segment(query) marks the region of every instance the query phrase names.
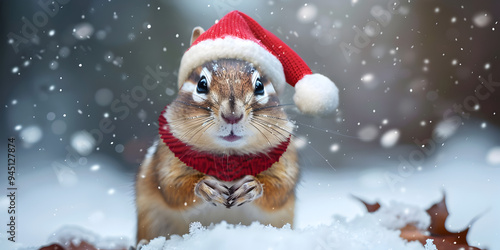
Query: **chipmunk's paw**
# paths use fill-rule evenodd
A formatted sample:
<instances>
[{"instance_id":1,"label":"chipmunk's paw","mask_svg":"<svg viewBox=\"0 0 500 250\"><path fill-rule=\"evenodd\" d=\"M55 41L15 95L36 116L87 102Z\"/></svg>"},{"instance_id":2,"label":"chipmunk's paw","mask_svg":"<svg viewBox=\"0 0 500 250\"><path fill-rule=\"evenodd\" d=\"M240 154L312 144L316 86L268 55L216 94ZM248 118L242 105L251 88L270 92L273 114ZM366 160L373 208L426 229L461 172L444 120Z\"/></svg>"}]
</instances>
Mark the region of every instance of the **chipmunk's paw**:
<instances>
[{"instance_id":1,"label":"chipmunk's paw","mask_svg":"<svg viewBox=\"0 0 500 250\"><path fill-rule=\"evenodd\" d=\"M221 205L227 206L227 198L230 194L228 189L230 189L216 178L211 176L204 176L196 185L194 191L196 195L208 202L214 205L214 206Z\"/></svg>"},{"instance_id":2,"label":"chipmunk's paw","mask_svg":"<svg viewBox=\"0 0 500 250\"><path fill-rule=\"evenodd\" d=\"M226 207L229 208L235 206L240 206L244 204L252 201L262 196L263 192L263 186L256 177L250 175L246 175L246 176L236 182L233 186L228 189L230 194L228 198L227 197L227 202Z\"/></svg>"}]
</instances>

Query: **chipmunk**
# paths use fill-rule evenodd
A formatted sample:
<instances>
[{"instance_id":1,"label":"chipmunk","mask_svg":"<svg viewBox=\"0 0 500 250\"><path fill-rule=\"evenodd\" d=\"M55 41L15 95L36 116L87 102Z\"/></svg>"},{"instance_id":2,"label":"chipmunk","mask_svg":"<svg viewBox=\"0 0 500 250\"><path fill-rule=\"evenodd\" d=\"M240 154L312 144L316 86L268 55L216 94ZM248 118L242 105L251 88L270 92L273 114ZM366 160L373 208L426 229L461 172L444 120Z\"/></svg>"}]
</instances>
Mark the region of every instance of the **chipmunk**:
<instances>
[{"instance_id":1,"label":"chipmunk","mask_svg":"<svg viewBox=\"0 0 500 250\"><path fill-rule=\"evenodd\" d=\"M289 144L279 160L266 170L254 176L246 175L234 181L224 181L191 168L177 158L173 152L163 143L159 143L153 156L142 164L137 180L138 230L137 239L151 239L157 236L188 233L189 222L199 221L206 225L224 220L230 223L250 224L253 220L279 227L288 223L293 224L295 194L294 192L299 172L296 153L293 144ZM172 134L178 138L193 146L193 150L218 155L251 155L268 151L289 139L292 127L281 107L275 91L266 76L248 62L235 59L222 59L205 63L196 68L181 88L177 97L168 107L165 116Z\"/></svg>"},{"instance_id":2,"label":"chipmunk","mask_svg":"<svg viewBox=\"0 0 500 250\"><path fill-rule=\"evenodd\" d=\"M299 176L299 168L297 154L291 138L293 127L279 101L278 94L287 82L295 86L294 102L303 113L317 114L331 112L337 105L338 90L328 78L312 72L296 53L270 32L264 29L248 16L233 10L207 31L198 27L193 30L190 47L182 58L178 78L179 92L174 101L164 109L159 118L160 139L153 148L154 153L141 164L136 181L136 201L138 218L137 241L153 239L158 236L182 235L189 232L189 223L198 221L207 226L224 220L230 223L247 225L254 221L278 227L288 224L294 225L295 190Z\"/></svg>"}]
</instances>

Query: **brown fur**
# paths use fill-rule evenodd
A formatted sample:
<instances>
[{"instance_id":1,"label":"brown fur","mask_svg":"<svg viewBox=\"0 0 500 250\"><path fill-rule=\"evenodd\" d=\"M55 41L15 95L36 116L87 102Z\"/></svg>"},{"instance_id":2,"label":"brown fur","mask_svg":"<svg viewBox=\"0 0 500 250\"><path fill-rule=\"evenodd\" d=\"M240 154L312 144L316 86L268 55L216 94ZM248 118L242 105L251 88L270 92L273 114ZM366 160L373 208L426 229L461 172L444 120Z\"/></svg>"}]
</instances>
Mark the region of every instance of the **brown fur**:
<instances>
[{"instance_id":1,"label":"brown fur","mask_svg":"<svg viewBox=\"0 0 500 250\"><path fill-rule=\"evenodd\" d=\"M144 239L148 240L158 236L165 236L188 233L189 223L196 219L202 220L206 223L220 221L217 216L212 219L212 212L216 214L220 212L231 214L228 218L221 217L231 223L240 223L247 224L254 220L280 227L287 223L293 224L295 196L295 188L299 173L295 148L290 144L287 150L278 161L270 168L253 177L257 181L251 182L263 188L261 195L250 198L244 196L239 199L250 199L241 206L226 208L220 204L215 208L205 199L194 194L195 188L206 175L187 166L174 156L165 144L160 140L152 157L144 161L137 176L136 189L136 200L138 216L137 241ZM195 101L192 93L181 87L177 99L168 107L167 116L173 135L197 150L220 154L247 154L265 152L288 138L292 129L283 110L279 106L279 100L275 94L270 94L266 103L257 103L258 97L253 96L252 72L257 69L247 62L236 60L219 60L217 71L213 72L215 62L209 62L195 69L185 84L197 84L203 67L211 70L212 76L209 93L203 101ZM245 145L228 147L216 142L214 138L218 128L224 124L221 118L221 113L228 114L228 112L244 115L240 123L245 124L246 133L253 135L244 138ZM271 84L265 77L261 76L262 83L267 86ZM228 186L238 184L238 180L228 183L221 183Z\"/></svg>"}]
</instances>

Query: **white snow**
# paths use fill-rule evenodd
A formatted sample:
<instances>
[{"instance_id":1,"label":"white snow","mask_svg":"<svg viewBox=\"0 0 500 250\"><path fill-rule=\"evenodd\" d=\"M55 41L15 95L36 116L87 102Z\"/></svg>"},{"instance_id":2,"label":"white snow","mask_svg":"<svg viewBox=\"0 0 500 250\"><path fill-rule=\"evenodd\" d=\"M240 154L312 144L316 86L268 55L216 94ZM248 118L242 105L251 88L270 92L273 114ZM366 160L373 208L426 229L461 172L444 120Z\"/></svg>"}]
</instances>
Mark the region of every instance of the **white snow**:
<instances>
[{"instance_id":1,"label":"white snow","mask_svg":"<svg viewBox=\"0 0 500 250\"><path fill-rule=\"evenodd\" d=\"M104 88L97 90L94 97L97 104L101 106L108 106L112 101L114 96L112 91L107 88Z\"/></svg>"},{"instance_id":2,"label":"white snow","mask_svg":"<svg viewBox=\"0 0 500 250\"><path fill-rule=\"evenodd\" d=\"M167 87L165 91L165 92L168 96L172 96L176 93L174 89L170 88Z\"/></svg>"},{"instance_id":3,"label":"white snow","mask_svg":"<svg viewBox=\"0 0 500 250\"><path fill-rule=\"evenodd\" d=\"M118 249L123 248L127 249L129 245L129 242L127 238L119 237L102 237L88 230L75 226L65 226L58 230L50 236L48 242L61 244L63 246L68 246L72 243L73 245L78 246L84 241L90 244L99 249Z\"/></svg>"},{"instance_id":4,"label":"white snow","mask_svg":"<svg viewBox=\"0 0 500 250\"><path fill-rule=\"evenodd\" d=\"M340 147L338 143L335 143L330 146L330 151L332 152L336 152L338 151Z\"/></svg>"},{"instance_id":5,"label":"white snow","mask_svg":"<svg viewBox=\"0 0 500 250\"><path fill-rule=\"evenodd\" d=\"M489 14L485 12L481 12L476 14L475 14L473 18L472 19L474 24L478 27L482 28L488 26L491 21L491 15L487 15Z\"/></svg>"},{"instance_id":6,"label":"white snow","mask_svg":"<svg viewBox=\"0 0 500 250\"><path fill-rule=\"evenodd\" d=\"M397 142L400 136L400 133L398 129L391 129L384 133L380 139L380 144L385 148L390 148L394 146Z\"/></svg>"},{"instance_id":7,"label":"white snow","mask_svg":"<svg viewBox=\"0 0 500 250\"><path fill-rule=\"evenodd\" d=\"M490 69L491 66L490 63L486 63L484 66L485 71L486 70Z\"/></svg>"},{"instance_id":8,"label":"white snow","mask_svg":"<svg viewBox=\"0 0 500 250\"><path fill-rule=\"evenodd\" d=\"M489 150L487 156L487 162L492 165L500 165L500 147L494 147Z\"/></svg>"},{"instance_id":9,"label":"white snow","mask_svg":"<svg viewBox=\"0 0 500 250\"><path fill-rule=\"evenodd\" d=\"M391 230L382 226L376 214L366 214L348 222L343 217L337 217L331 225L323 225L302 229L292 230L289 225L279 228L263 225L256 222L248 226L234 225L223 222L207 228L196 222L191 224L190 233L182 236L175 235L169 240L159 237L140 250L156 250L161 249L166 250L197 249L201 250L206 249L239 249L243 250L264 249L278 250L283 249L349 249L353 250L380 249L406 249L419 250L424 248L419 242L406 242L399 237L400 232L396 230Z\"/></svg>"},{"instance_id":10,"label":"white snow","mask_svg":"<svg viewBox=\"0 0 500 250\"><path fill-rule=\"evenodd\" d=\"M362 141L366 141L366 142L374 140L378 135L379 130L378 129L375 125L366 125L358 131L358 136Z\"/></svg>"},{"instance_id":11,"label":"white snow","mask_svg":"<svg viewBox=\"0 0 500 250\"><path fill-rule=\"evenodd\" d=\"M63 57L61 58L66 58L71 54L71 50L67 47L61 47L61 49L59 51L59 56Z\"/></svg>"},{"instance_id":12,"label":"white snow","mask_svg":"<svg viewBox=\"0 0 500 250\"><path fill-rule=\"evenodd\" d=\"M53 133L57 135L61 135L65 133L67 128L66 122L62 120L55 120L51 125L51 129Z\"/></svg>"},{"instance_id":13,"label":"white snow","mask_svg":"<svg viewBox=\"0 0 500 250\"><path fill-rule=\"evenodd\" d=\"M53 112L48 112L46 116L47 120L51 121L55 119L56 118L56 114Z\"/></svg>"},{"instance_id":14,"label":"white snow","mask_svg":"<svg viewBox=\"0 0 500 250\"><path fill-rule=\"evenodd\" d=\"M228 224L224 221L215 225L204 227L198 221L190 224L190 233L182 236L174 235L168 240L163 237L159 237L140 250L154 250L161 249L165 250L182 249L234 249L236 245L238 249L271 249L275 250L284 249L367 249L425 249L419 242L408 242L399 237L401 228L409 224L424 230L430 225L430 218L424 210L416 206L391 201L390 205L384 205L374 213L365 213L350 220L340 216L332 216L333 222L328 225L324 224L292 230L289 223L282 228L278 228L256 222L249 226ZM429 247L434 244L428 242Z\"/></svg>"},{"instance_id":15,"label":"white snow","mask_svg":"<svg viewBox=\"0 0 500 250\"><path fill-rule=\"evenodd\" d=\"M98 171L100 169L100 165L96 164L95 164L91 166L90 169L92 171Z\"/></svg>"},{"instance_id":16,"label":"white snow","mask_svg":"<svg viewBox=\"0 0 500 250\"><path fill-rule=\"evenodd\" d=\"M30 146L38 142L39 142L42 137L43 136L42 131L39 126L33 125L32 125L25 128L20 132L20 136L23 140L26 146Z\"/></svg>"},{"instance_id":17,"label":"white snow","mask_svg":"<svg viewBox=\"0 0 500 250\"><path fill-rule=\"evenodd\" d=\"M375 76L371 73L366 73L368 74L363 75L361 79L361 80L365 87L367 87L369 89L373 89L378 85L378 81L375 80Z\"/></svg>"},{"instance_id":18,"label":"white snow","mask_svg":"<svg viewBox=\"0 0 500 250\"><path fill-rule=\"evenodd\" d=\"M453 117L441 121L437 124L434 130L434 134L444 139L446 139L453 135L457 130L460 124L460 120Z\"/></svg>"},{"instance_id":19,"label":"white snow","mask_svg":"<svg viewBox=\"0 0 500 250\"><path fill-rule=\"evenodd\" d=\"M430 217L423 209L418 207L419 206L410 205L394 201L392 201L389 206L383 205L374 213L377 218L382 226L389 229L400 229L408 225L412 225L422 230L426 230L430 224Z\"/></svg>"},{"instance_id":20,"label":"white snow","mask_svg":"<svg viewBox=\"0 0 500 250\"><path fill-rule=\"evenodd\" d=\"M89 39L94 32L94 30L93 26L89 23L85 23L87 22L83 23L77 24L73 30L73 35L76 39L81 40Z\"/></svg>"},{"instance_id":21,"label":"white snow","mask_svg":"<svg viewBox=\"0 0 500 250\"><path fill-rule=\"evenodd\" d=\"M93 150L95 146L96 142L96 141L92 135L88 132L84 130L76 132L71 136L70 142L71 140L71 146L81 155L86 156L90 154Z\"/></svg>"},{"instance_id":22,"label":"white snow","mask_svg":"<svg viewBox=\"0 0 500 250\"><path fill-rule=\"evenodd\" d=\"M112 62L114 58L114 56L113 52L109 51L105 53L104 56L104 60L107 62Z\"/></svg>"},{"instance_id":23,"label":"white snow","mask_svg":"<svg viewBox=\"0 0 500 250\"><path fill-rule=\"evenodd\" d=\"M297 149L301 149L306 147L308 140L309 139L303 136L299 135L300 136L295 137L292 141Z\"/></svg>"},{"instance_id":24,"label":"white snow","mask_svg":"<svg viewBox=\"0 0 500 250\"><path fill-rule=\"evenodd\" d=\"M121 153L123 152L125 148L124 149L124 145L120 144L118 144L115 146L115 150L117 153Z\"/></svg>"},{"instance_id":25,"label":"white snow","mask_svg":"<svg viewBox=\"0 0 500 250\"><path fill-rule=\"evenodd\" d=\"M59 64L58 61L54 60L50 62L49 67L51 70L55 70L58 69Z\"/></svg>"},{"instance_id":26,"label":"white snow","mask_svg":"<svg viewBox=\"0 0 500 250\"><path fill-rule=\"evenodd\" d=\"M426 241L425 250L438 250L434 244L433 243L434 240L430 239L427 239Z\"/></svg>"},{"instance_id":27,"label":"white snow","mask_svg":"<svg viewBox=\"0 0 500 250\"><path fill-rule=\"evenodd\" d=\"M50 155L41 158L31 159L23 155L23 167L18 169L18 173L22 178L16 178L19 189L17 213L17 219L18 227L16 244L8 241L4 230L0 231L0 249L35 249L53 242L53 233L61 234L68 225L77 225L78 230L92 232L92 235L120 240L125 241L127 246L131 245L135 236L135 222L136 218L134 205L133 186L134 175L130 173L124 173L116 161L105 155L96 153L87 156L89 164L72 166L65 163L63 158L55 162L56 156ZM6 212L9 203L5 195L0 197L0 210ZM115 192L111 195L107 194L111 188ZM3 216L1 222L4 222L7 217ZM81 235L79 232L74 235ZM104 247L100 249L110 249ZM100 167L92 167L96 165Z\"/></svg>"},{"instance_id":28,"label":"white snow","mask_svg":"<svg viewBox=\"0 0 500 250\"><path fill-rule=\"evenodd\" d=\"M74 171L70 168L60 163L56 162L52 163L52 170L53 168L55 175L56 173L57 180L62 187L72 187L76 186L78 182L78 178Z\"/></svg>"},{"instance_id":29,"label":"white snow","mask_svg":"<svg viewBox=\"0 0 500 250\"><path fill-rule=\"evenodd\" d=\"M308 23L314 20L316 17L318 13L318 10L316 6L311 4L306 4L297 10L297 18L300 22L304 23Z\"/></svg>"}]
</instances>

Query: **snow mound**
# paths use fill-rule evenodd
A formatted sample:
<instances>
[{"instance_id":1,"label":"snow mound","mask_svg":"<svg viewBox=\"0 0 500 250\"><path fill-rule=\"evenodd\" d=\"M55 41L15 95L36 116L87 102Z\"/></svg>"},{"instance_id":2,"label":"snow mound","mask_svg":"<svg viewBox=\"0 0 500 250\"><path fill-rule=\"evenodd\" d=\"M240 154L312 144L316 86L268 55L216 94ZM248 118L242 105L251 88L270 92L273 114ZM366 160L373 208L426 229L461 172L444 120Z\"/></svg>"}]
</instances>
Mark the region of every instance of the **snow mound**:
<instances>
[{"instance_id":1,"label":"snow mound","mask_svg":"<svg viewBox=\"0 0 500 250\"><path fill-rule=\"evenodd\" d=\"M130 240L125 237L102 237L92 232L82 228L78 226L64 226L54 233L50 237L48 242L54 243L58 243L62 245L67 247L73 245L77 247L81 245L82 241L88 243L99 249L127 249L130 244Z\"/></svg>"},{"instance_id":2,"label":"snow mound","mask_svg":"<svg viewBox=\"0 0 500 250\"><path fill-rule=\"evenodd\" d=\"M400 231L395 228L404 221L410 221L417 225L424 225L427 219L418 212L414 211L408 206L396 205L394 211L400 211L399 215L409 215L398 218L389 216L383 211L357 217L349 221L342 217L335 217L332 224L293 230L289 225L279 228L268 226L255 222L249 226L228 224L224 221L215 225L204 227L198 222L191 223L190 233L182 236L174 235L168 240L164 237L159 237L150 241L148 245L144 246L141 250L156 250L161 249L165 250L200 249L242 249L271 249L275 250L284 249L350 249L354 250L377 249L424 250L425 248L418 242L408 242L399 237ZM428 242L428 247L434 244Z\"/></svg>"},{"instance_id":3,"label":"snow mound","mask_svg":"<svg viewBox=\"0 0 500 250\"><path fill-rule=\"evenodd\" d=\"M389 206L382 206L373 214L378 218L381 225L389 229L400 229L408 225L412 225L423 231L425 231L430 225L431 219L427 212L418 207L398 202L392 201Z\"/></svg>"},{"instance_id":4,"label":"snow mound","mask_svg":"<svg viewBox=\"0 0 500 250\"><path fill-rule=\"evenodd\" d=\"M426 241L425 250L438 250L434 244L433 243L433 239L427 239Z\"/></svg>"}]
</instances>

